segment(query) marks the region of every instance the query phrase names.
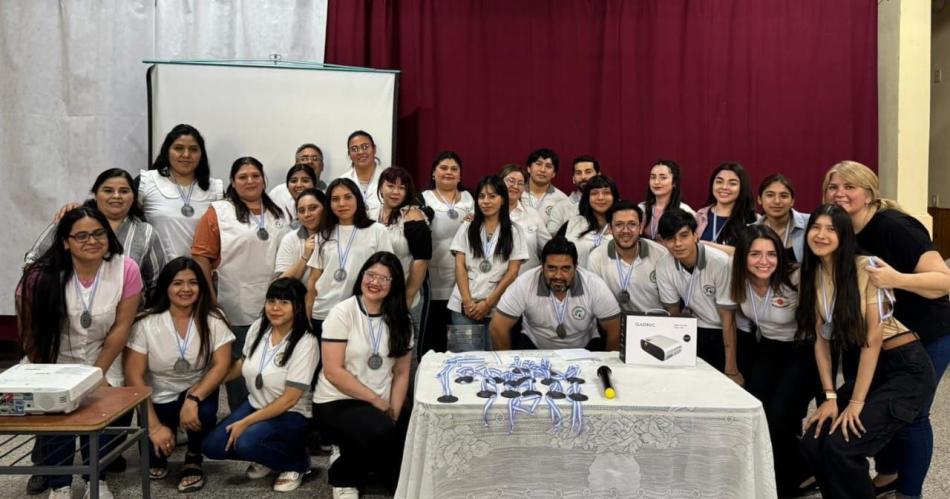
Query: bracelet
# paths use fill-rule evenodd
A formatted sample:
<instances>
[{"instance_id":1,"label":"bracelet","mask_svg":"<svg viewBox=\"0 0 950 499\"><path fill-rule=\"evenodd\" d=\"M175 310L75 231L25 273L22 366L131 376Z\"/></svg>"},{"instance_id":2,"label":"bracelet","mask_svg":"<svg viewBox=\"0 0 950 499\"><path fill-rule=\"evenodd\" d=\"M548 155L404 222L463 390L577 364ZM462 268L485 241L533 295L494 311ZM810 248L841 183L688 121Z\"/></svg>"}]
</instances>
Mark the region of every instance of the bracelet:
<instances>
[{"instance_id":1,"label":"bracelet","mask_svg":"<svg viewBox=\"0 0 950 499\"><path fill-rule=\"evenodd\" d=\"M725 375L730 376L734 376L739 375L739 371L737 369L736 371L730 372L724 372Z\"/></svg>"},{"instance_id":2,"label":"bracelet","mask_svg":"<svg viewBox=\"0 0 950 499\"><path fill-rule=\"evenodd\" d=\"M836 400L838 397L836 392L834 391L825 391L825 400Z\"/></svg>"},{"instance_id":3,"label":"bracelet","mask_svg":"<svg viewBox=\"0 0 950 499\"><path fill-rule=\"evenodd\" d=\"M199 404L202 400L198 397L192 393L188 393L186 396L186 400L191 400Z\"/></svg>"},{"instance_id":4,"label":"bracelet","mask_svg":"<svg viewBox=\"0 0 950 499\"><path fill-rule=\"evenodd\" d=\"M851 403L859 405L864 405L865 402L862 400L850 399L849 403Z\"/></svg>"}]
</instances>

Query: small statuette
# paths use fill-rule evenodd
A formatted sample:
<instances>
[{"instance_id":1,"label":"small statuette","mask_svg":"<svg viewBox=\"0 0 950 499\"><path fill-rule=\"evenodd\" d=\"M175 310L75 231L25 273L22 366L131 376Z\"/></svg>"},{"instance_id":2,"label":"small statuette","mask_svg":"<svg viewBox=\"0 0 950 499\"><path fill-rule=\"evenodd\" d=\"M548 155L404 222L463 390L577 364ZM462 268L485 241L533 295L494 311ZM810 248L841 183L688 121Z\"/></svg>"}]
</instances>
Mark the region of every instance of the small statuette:
<instances>
[{"instance_id":1,"label":"small statuette","mask_svg":"<svg viewBox=\"0 0 950 499\"><path fill-rule=\"evenodd\" d=\"M482 398L490 398L496 396L496 392L488 390L482 390L476 393L477 397Z\"/></svg>"},{"instance_id":2,"label":"small statuette","mask_svg":"<svg viewBox=\"0 0 950 499\"><path fill-rule=\"evenodd\" d=\"M484 260L479 264L479 268L481 272L486 273L490 272L492 268L492 263L488 260Z\"/></svg>"},{"instance_id":3,"label":"small statuette","mask_svg":"<svg viewBox=\"0 0 950 499\"><path fill-rule=\"evenodd\" d=\"M523 398L524 397L540 396L542 395L540 391L534 390L527 390L522 393Z\"/></svg>"},{"instance_id":4,"label":"small statuette","mask_svg":"<svg viewBox=\"0 0 950 499\"><path fill-rule=\"evenodd\" d=\"M567 332L566 328L563 324L559 324L556 329L556 333L558 337L559 338L563 339L567 336Z\"/></svg>"},{"instance_id":5,"label":"small statuette","mask_svg":"<svg viewBox=\"0 0 950 499\"><path fill-rule=\"evenodd\" d=\"M589 397L585 395L580 393L573 393L567 396L574 401L587 401Z\"/></svg>"},{"instance_id":6,"label":"small statuette","mask_svg":"<svg viewBox=\"0 0 950 499\"><path fill-rule=\"evenodd\" d=\"M183 358L179 358L174 364L173 368L176 373L182 373L187 372L191 368L190 364L187 360Z\"/></svg>"},{"instance_id":7,"label":"small statuette","mask_svg":"<svg viewBox=\"0 0 950 499\"><path fill-rule=\"evenodd\" d=\"M438 398L437 401L441 403L453 403L458 401L458 397L457 397L453 395L443 395Z\"/></svg>"},{"instance_id":8,"label":"small statuette","mask_svg":"<svg viewBox=\"0 0 950 499\"><path fill-rule=\"evenodd\" d=\"M565 380L569 382L569 383L584 384L585 380L583 378L575 377L570 377Z\"/></svg>"},{"instance_id":9,"label":"small statuette","mask_svg":"<svg viewBox=\"0 0 950 499\"><path fill-rule=\"evenodd\" d=\"M515 390L509 389L505 390L501 393L502 397L509 398L516 398L522 395L521 394L521 393Z\"/></svg>"},{"instance_id":10,"label":"small statuette","mask_svg":"<svg viewBox=\"0 0 950 499\"><path fill-rule=\"evenodd\" d=\"M550 398L556 400L565 398L565 394L563 392L559 391L549 390L546 395Z\"/></svg>"},{"instance_id":11,"label":"small statuette","mask_svg":"<svg viewBox=\"0 0 950 499\"><path fill-rule=\"evenodd\" d=\"M180 210L182 215L186 217L191 217L194 215L195 211L193 207L190 204L186 204L182 206L181 210Z\"/></svg>"},{"instance_id":12,"label":"small statuette","mask_svg":"<svg viewBox=\"0 0 950 499\"><path fill-rule=\"evenodd\" d=\"M84 328L89 328L92 324L92 314L88 311L83 311L80 317L80 325Z\"/></svg>"},{"instance_id":13,"label":"small statuette","mask_svg":"<svg viewBox=\"0 0 950 499\"><path fill-rule=\"evenodd\" d=\"M465 384L472 383L475 379L471 376L460 376L455 379L455 382L461 384Z\"/></svg>"},{"instance_id":14,"label":"small statuette","mask_svg":"<svg viewBox=\"0 0 950 499\"><path fill-rule=\"evenodd\" d=\"M269 239L269 235L268 231L264 228L259 228L257 231L257 237L261 240L267 240Z\"/></svg>"},{"instance_id":15,"label":"small statuette","mask_svg":"<svg viewBox=\"0 0 950 499\"><path fill-rule=\"evenodd\" d=\"M255 387L259 390L263 388L264 384L264 380L263 379L262 374L259 373L255 378L255 383L254 381Z\"/></svg>"},{"instance_id":16,"label":"small statuette","mask_svg":"<svg viewBox=\"0 0 950 499\"><path fill-rule=\"evenodd\" d=\"M334 272L333 276L334 280L338 282L342 282L346 280L347 276L347 273L345 269L339 269Z\"/></svg>"},{"instance_id":17,"label":"small statuette","mask_svg":"<svg viewBox=\"0 0 950 499\"><path fill-rule=\"evenodd\" d=\"M369 357L367 363L370 369L376 370L382 366L383 360L379 354L375 353Z\"/></svg>"}]
</instances>

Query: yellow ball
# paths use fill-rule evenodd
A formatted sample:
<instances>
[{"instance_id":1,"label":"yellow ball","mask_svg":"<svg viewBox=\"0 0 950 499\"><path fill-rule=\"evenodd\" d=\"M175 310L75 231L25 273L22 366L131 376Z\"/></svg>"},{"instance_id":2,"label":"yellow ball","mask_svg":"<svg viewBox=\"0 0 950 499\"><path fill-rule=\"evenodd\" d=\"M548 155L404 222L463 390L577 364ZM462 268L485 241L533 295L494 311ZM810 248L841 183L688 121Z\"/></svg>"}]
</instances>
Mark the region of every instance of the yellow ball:
<instances>
[{"instance_id":1,"label":"yellow ball","mask_svg":"<svg viewBox=\"0 0 950 499\"><path fill-rule=\"evenodd\" d=\"M604 393L606 398L609 399L614 399L616 395L615 389L611 388L607 388Z\"/></svg>"}]
</instances>

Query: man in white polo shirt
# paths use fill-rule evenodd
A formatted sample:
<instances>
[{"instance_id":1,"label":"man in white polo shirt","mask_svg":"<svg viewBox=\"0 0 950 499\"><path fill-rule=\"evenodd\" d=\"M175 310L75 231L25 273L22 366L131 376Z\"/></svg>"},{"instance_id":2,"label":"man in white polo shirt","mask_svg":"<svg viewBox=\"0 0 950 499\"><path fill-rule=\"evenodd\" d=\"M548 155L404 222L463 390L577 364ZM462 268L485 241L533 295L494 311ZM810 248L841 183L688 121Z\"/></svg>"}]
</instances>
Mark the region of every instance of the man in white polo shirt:
<instances>
[{"instance_id":1,"label":"man in white polo shirt","mask_svg":"<svg viewBox=\"0 0 950 499\"><path fill-rule=\"evenodd\" d=\"M529 177L527 185L522 197L522 201L539 212L546 224L552 212L553 207L559 202L567 199L567 195L552 184L557 172L559 164L559 157L553 150L542 148L532 152L529 156L526 164Z\"/></svg>"},{"instance_id":2,"label":"man in white polo shirt","mask_svg":"<svg viewBox=\"0 0 950 499\"><path fill-rule=\"evenodd\" d=\"M698 328L697 355L740 385L744 382L737 366L735 317L736 304L730 298L731 258L720 250L699 243L696 218L681 209L670 209L663 214L658 225L658 230L670 254L661 258L657 264L656 271L660 300L672 315L690 315L696 317Z\"/></svg>"},{"instance_id":3,"label":"man in white polo shirt","mask_svg":"<svg viewBox=\"0 0 950 499\"><path fill-rule=\"evenodd\" d=\"M651 240L640 238L642 216L642 212L638 206L629 201L622 200L613 205L607 214L607 221L610 225L613 238L610 242L599 246L592 251L588 259L588 269L603 279L616 298L622 311L626 313L653 313L665 310L660 300L659 289L657 284L656 267L659 260L669 254L665 247Z\"/></svg>"},{"instance_id":4,"label":"man in white polo shirt","mask_svg":"<svg viewBox=\"0 0 950 499\"><path fill-rule=\"evenodd\" d=\"M605 282L593 273L577 267L577 251L574 245L563 237L556 237L547 243L542 250L542 265L523 274L507 289L496 306L490 325L494 350L586 348L615 351L619 349L620 308ZM523 334L518 332L512 342L511 329L523 317ZM598 341L598 323L605 334L605 345Z\"/></svg>"},{"instance_id":5,"label":"man in white polo shirt","mask_svg":"<svg viewBox=\"0 0 950 499\"><path fill-rule=\"evenodd\" d=\"M591 155L582 155L574 159L572 169L572 181L576 188L567 198L555 204L547 221L547 229L552 234L556 234L563 224L572 217L579 214L579 204L583 188L590 179L601 174L599 162Z\"/></svg>"}]
</instances>

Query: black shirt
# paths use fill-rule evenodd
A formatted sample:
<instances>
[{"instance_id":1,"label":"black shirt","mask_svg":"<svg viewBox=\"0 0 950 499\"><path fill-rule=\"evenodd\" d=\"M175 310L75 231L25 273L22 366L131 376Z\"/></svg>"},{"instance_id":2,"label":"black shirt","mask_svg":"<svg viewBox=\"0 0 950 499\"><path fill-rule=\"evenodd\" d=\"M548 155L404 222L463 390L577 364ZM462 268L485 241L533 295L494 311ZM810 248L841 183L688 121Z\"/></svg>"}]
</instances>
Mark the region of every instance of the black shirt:
<instances>
[{"instance_id":1,"label":"black shirt","mask_svg":"<svg viewBox=\"0 0 950 499\"><path fill-rule=\"evenodd\" d=\"M882 259L900 273L913 273L920 258L924 253L935 249L927 229L916 219L897 210L890 209L877 212L857 236L858 243L863 250ZM895 289L896 304L894 313L896 318L911 330L917 332L925 343L929 342L950 333L950 302L947 295L936 299L929 299L905 290Z\"/></svg>"}]
</instances>

